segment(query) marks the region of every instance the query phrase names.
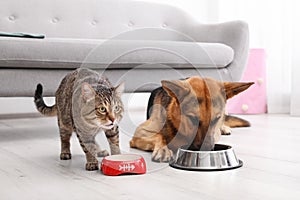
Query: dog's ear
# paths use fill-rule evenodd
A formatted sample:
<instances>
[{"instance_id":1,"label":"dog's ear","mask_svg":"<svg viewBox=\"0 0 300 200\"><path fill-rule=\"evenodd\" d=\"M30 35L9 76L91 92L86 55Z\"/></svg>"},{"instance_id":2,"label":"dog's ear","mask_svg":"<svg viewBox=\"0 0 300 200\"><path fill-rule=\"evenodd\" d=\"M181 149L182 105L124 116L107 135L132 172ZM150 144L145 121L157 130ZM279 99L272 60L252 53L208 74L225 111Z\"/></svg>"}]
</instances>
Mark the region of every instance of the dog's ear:
<instances>
[{"instance_id":1,"label":"dog's ear","mask_svg":"<svg viewBox=\"0 0 300 200\"><path fill-rule=\"evenodd\" d=\"M171 81L167 80L163 80L161 81L163 89L172 97L177 98L180 102L190 91L189 87L187 87L186 83L183 81L177 80Z\"/></svg>"},{"instance_id":2,"label":"dog's ear","mask_svg":"<svg viewBox=\"0 0 300 200\"><path fill-rule=\"evenodd\" d=\"M226 95L226 99L228 99L234 96L247 89L253 84L255 83L253 82L249 82L245 83L239 82L224 82L224 87Z\"/></svg>"}]
</instances>

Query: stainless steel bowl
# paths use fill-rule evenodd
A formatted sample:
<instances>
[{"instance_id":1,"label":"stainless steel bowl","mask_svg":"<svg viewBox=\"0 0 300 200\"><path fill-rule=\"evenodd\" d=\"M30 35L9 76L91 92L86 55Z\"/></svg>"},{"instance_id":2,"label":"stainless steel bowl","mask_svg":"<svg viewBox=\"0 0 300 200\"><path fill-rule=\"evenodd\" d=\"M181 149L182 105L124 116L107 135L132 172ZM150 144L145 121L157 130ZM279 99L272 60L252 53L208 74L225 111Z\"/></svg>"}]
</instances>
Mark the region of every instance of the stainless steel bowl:
<instances>
[{"instance_id":1,"label":"stainless steel bowl","mask_svg":"<svg viewBox=\"0 0 300 200\"><path fill-rule=\"evenodd\" d=\"M237 158L232 147L227 145L221 144L216 144L212 151L196 151L188 150L183 147L178 149L177 153L174 159L170 162L170 166L176 168L185 170L212 171L216 171L233 169L241 167L243 164L243 162Z\"/></svg>"}]
</instances>

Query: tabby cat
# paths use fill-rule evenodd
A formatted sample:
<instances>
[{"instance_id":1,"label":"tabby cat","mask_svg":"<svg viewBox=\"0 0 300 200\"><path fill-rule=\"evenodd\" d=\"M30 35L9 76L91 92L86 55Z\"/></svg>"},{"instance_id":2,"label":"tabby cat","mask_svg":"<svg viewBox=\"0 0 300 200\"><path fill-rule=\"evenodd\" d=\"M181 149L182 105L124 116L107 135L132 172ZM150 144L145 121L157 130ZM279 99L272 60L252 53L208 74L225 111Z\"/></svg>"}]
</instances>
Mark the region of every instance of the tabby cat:
<instances>
[{"instance_id":1,"label":"tabby cat","mask_svg":"<svg viewBox=\"0 0 300 200\"><path fill-rule=\"evenodd\" d=\"M111 154L120 154L119 141L119 135L118 124L122 118L124 110L123 104L121 100L121 95L124 89L124 85L123 83L115 87L112 86L108 79L100 76L97 72L87 69L78 69L66 75L61 82L55 94L56 100L56 104L52 106L47 106L44 102L42 94L43 92L43 88L41 84L38 84L35 93L34 100L37 110L44 115L49 116L57 115L61 142L61 149L60 160L66 160L71 159L70 144L70 139L73 131L75 132L82 148L85 153L87 162L86 165L86 170L98 170L98 163L97 156L105 156L109 155L108 151L100 149L99 145L96 143L95 138L99 131L104 130L110 146Z\"/></svg>"},{"instance_id":2,"label":"tabby cat","mask_svg":"<svg viewBox=\"0 0 300 200\"><path fill-rule=\"evenodd\" d=\"M167 80L162 81L162 87L156 89L152 92L148 104L147 115L147 121L138 126L130 143L131 147L149 151L153 151L152 156L152 161L167 162L171 159L173 154L179 147L184 146L191 150L204 150L208 151L212 149L222 133L227 134L231 133L229 127L250 126L250 123L245 120L231 116L226 116L225 111L226 100L249 88L253 83L225 82L221 82L210 78L192 77L184 80L175 80L171 81Z\"/></svg>"}]
</instances>

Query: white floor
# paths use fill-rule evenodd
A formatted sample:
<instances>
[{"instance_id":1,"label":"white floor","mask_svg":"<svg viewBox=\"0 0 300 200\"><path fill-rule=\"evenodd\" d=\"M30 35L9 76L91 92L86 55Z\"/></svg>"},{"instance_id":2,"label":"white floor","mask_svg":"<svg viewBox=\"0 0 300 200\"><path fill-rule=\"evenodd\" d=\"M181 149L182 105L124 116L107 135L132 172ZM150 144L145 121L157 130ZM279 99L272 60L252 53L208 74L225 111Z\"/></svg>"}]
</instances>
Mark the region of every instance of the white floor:
<instances>
[{"instance_id":1,"label":"white floor","mask_svg":"<svg viewBox=\"0 0 300 200\"><path fill-rule=\"evenodd\" d=\"M150 158L150 153L130 149L128 143L136 126L145 119L144 111L132 110L125 117L121 125L121 147L123 153L138 153L143 155L146 160L148 169L146 175L132 175L113 177L105 176L99 171L89 172L84 170L85 158L76 138L73 136L72 147L73 157L71 161L59 161L59 143L58 130L55 118L0 119L0 199L6 200L11 199L33 200L38 199L81 199L115 199L119 200L124 199L152 200L157 199L225 199L262 200L271 199L300 199L300 118L294 118L287 115L248 115L243 117L251 121L253 126L249 128L234 129L232 136L222 136L221 143L233 145L237 156L245 163L242 168L227 171L215 172L193 172L174 169L165 164L151 163ZM104 149L108 147L103 135L101 133L97 139Z\"/></svg>"}]
</instances>

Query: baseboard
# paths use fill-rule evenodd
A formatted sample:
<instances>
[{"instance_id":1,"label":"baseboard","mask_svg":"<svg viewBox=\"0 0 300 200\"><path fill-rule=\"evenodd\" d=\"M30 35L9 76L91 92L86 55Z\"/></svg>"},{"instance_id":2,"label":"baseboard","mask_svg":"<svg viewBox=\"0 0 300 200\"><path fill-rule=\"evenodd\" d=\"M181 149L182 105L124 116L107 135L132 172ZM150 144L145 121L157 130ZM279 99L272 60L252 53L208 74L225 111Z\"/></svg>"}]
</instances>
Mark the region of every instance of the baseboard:
<instances>
[{"instance_id":1,"label":"baseboard","mask_svg":"<svg viewBox=\"0 0 300 200\"><path fill-rule=\"evenodd\" d=\"M35 118L46 117L39 113L12 113L10 114L0 114L0 118L1 120L4 119L15 119L30 118Z\"/></svg>"}]
</instances>

